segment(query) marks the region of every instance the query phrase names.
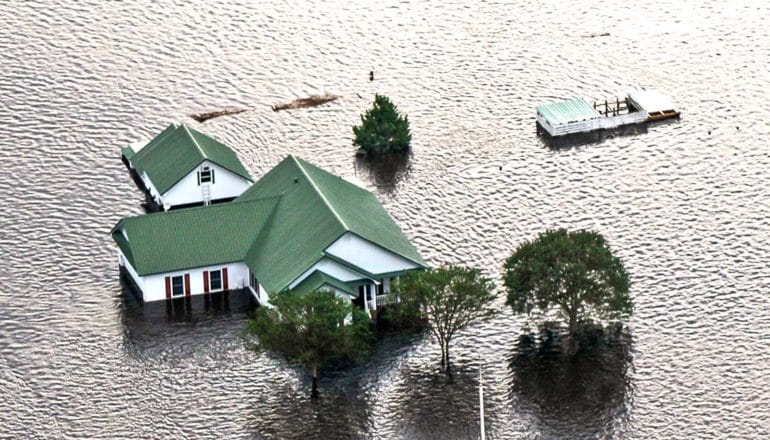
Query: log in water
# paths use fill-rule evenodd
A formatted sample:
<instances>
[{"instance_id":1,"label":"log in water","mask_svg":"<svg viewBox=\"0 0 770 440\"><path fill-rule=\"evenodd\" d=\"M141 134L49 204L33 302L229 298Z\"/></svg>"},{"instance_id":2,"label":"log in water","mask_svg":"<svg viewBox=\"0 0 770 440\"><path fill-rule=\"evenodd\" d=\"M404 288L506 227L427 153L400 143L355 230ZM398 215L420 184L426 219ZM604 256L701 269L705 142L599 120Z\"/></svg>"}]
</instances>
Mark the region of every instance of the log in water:
<instances>
[{"instance_id":1,"label":"log in water","mask_svg":"<svg viewBox=\"0 0 770 440\"><path fill-rule=\"evenodd\" d=\"M332 101L339 99L340 96L328 94L322 95L313 95L309 97L296 99L290 102L272 106L272 110L276 111L319 106Z\"/></svg>"},{"instance_id":2,"label":"log in water","mask_svg":"<svg viewBox=\"0 0 770 440\"><path fill-rule=\"evenodd\" d=\"M207 121L207 120L223 116L230 115L238 114L247 111L247 109L239 108L229 108L221 110L212 112L201 113L195 114L190 114L189 117L195 120L200 123Z\"/></svg>"}]
</instances>

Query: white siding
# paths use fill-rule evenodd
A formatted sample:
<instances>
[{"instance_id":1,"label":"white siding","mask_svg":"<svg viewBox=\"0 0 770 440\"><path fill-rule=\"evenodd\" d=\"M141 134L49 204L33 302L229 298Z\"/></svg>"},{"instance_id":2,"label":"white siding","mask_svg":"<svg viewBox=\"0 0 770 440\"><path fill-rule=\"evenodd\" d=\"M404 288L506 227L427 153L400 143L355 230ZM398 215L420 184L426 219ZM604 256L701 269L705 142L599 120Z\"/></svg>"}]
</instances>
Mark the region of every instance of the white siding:
<instances>
[{"instance_id":1,"label":"white siding","mask_svg":"<svg viewBox=\"0 0 770 440\"><path fill-rule=\"evenodd\" d=\"M123 267L129 274L138 288L142 291L144 290L144 278L139 276L136 271L120 249L118 251L119 265Z\"/></svg>"},{"instance_id":2,"label":"white siding","mask_svg":"<svg viewBox=\"0 0 770 440\"><path fill-rule=\"evenodd\" d=\"M342 281L351 281L366 278L366 276L350 269L337 262L327 258L324 258L314 265L301 275L294 280L289 286L290 290L297 286L300 282L317 270L318 270Z\"/></svg>"},{"instance_id":3,"label":"white siding","mask_svg":"<svg viewBox=\"0 0 770 440\"><path fill-rule=\"evenodd\" d=\"M239 289L248 286L248 280L249 272L248 267L243 263L237 262L227 264L203 267L159 274L155 274L142 277L142 282L143 298L145 302L157 301L166 299L165 281L165 277L170 276L178 276L186 274L190 274L190 281L191 295L204 294L203 273L205 271L218 270L226 267L228 270L228 288L231 290Z\"/></svg>"},{"instance_id":4,"label":"white siding","mask_svg":"<svg viewBox=\"0 0 770 440\"><path fill-rule=\"evenodd\" d=\"M250 187L251 182L240 176L222 167L208 161L204 161L165 193L162 196L162 202L167 205L171 206L175 206L194 203L202 203L203 199L202 192L202 186L198 184L198 178L197 173L204 165L208 165L214 172L214 182L209 184L211 200L215 200L233 198L241 195L244 191Z\"/></svg>"},{"instance_id":5,"label":"white siding","mask_svg":"<svg viewBox=\"0 0 770 440\"><path fill-rule=\"evenodd\" d=\"M327 253L349 262L353 265L373 274L378 274L409 270L418 268L419 266L412 262L394 253L361 238L353 233L348 232L341 237L325 250Z\"/></svg>"},{"instance_id":6,"label":"white siding","mask_svg":"<svg viewBox=\"0 0 770 440\"><path fill-rule=\"evenodd\" d=\"M261 284L260 282L258 285L259 290L258 294L250 285L248 286L253 298L257 301L260 305L268 307L272 307L269 301L269 294Z\"/></svg>"}]
</instances>

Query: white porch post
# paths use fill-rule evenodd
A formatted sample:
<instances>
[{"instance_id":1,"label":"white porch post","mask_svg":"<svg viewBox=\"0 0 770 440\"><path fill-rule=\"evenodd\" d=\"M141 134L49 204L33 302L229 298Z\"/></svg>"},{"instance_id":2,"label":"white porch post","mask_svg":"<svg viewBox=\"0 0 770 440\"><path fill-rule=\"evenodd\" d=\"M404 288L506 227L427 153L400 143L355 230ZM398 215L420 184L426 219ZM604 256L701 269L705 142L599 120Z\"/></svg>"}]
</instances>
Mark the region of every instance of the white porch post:
<instances>
[{"instance_id":1,"label":"white porch post","mask_svg":"<svg viewBox=\"0 0 770 440\"><path fill-rule=\"evenodd\" d=\"M367 313L367 315L369 311L368 302L366 288L366 286L364 286L363 293L362 293L364 304L364 309Z\"/></svg>"},{"instance_id":2,"label":"white porch post","mask_svg":"<svg viewBox=\"0 0 770 440\"><path fill-rule=\"evenodd\" d=\"M375 310L377 309L377 303L376 299L377 295L377 291L376 284L373 283L369 285L369 287L372 299L372 309Z\"/></svg>"}]
</instances>

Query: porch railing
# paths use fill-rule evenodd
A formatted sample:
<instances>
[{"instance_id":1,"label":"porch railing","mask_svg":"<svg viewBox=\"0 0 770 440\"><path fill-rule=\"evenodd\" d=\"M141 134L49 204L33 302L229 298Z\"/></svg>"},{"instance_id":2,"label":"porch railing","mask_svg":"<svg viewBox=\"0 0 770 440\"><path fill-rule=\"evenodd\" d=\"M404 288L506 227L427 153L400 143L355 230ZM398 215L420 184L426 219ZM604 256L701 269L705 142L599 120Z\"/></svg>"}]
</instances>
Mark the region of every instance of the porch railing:
<instances>
[{"instance_id":1,"label":"porch railing","mask_svg":"<svg viewBox=\"0 0 770 440\"><path fill-rule=\"evenodd\" d=\"M384 305L390 304L397 301L395 295L385 294L380 295L376 295L373 299L369 300L370 308L378 308Z\"/></svg>"}]
</instances>

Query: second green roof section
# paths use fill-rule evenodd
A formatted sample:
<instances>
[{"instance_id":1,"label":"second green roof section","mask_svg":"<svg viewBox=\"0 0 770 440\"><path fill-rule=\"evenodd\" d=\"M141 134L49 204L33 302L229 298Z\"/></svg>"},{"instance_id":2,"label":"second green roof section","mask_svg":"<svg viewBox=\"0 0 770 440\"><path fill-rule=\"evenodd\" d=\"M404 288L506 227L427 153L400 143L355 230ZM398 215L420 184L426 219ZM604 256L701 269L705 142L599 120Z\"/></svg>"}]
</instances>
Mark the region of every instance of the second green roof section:
<instances>
[{"instance_id":1,"label":"second green roof section","mask_svg":"<svg viewBox=\"0 0 770 440\"><path fill-rule=\"evenodd\" d=\"M139 143L122 149L122 156L127 165L136 173L155 202L165 210L177 207L196 205L206 205L216 202L229 201L243 193L253 182L252 178L231 148L207 135L182 124L171 124L147 144Z\"/></svg>"}]
</instances>

